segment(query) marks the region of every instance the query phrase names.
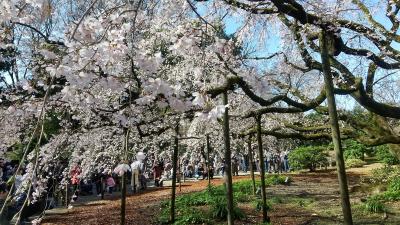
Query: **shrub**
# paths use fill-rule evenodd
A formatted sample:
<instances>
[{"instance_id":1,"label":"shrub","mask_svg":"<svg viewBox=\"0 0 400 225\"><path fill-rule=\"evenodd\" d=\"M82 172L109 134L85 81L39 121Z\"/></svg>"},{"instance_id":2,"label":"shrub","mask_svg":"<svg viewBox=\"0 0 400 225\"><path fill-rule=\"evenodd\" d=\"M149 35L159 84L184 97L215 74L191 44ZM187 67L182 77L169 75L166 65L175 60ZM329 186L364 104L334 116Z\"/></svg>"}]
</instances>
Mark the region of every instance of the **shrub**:
<instances>
[{"instance_id":1,"label":"shrub","mask_svg":"<svg viewBox=\"0 0 400 225\"><path fill-rule=\"evenodd\" d=\"M366 163L366 162L360 159L352 158L350 158L345 161L345 164L348 169L349 168L354 168L361 167L367 164Z\"/></svg>"},{"instance_id":2,"label":"shrub","mask_svg":"<svg viewBox=\"0 0 400 225\"><path fill-rule=\"evenodd\" d=\"M345 140L343 143L343 150L344 150L343 154L345 159L359 159L364 160L364 153L368 151L366 146L356 141L349 139L351 140Z\"/></svg>"},{"instance_id":3,"label":"shrub","mask_svg":"<svg viewBox=\"0 0 400 225\"><path fill-rule=\"evenodd\" d=\"M274 175L267 175L266 178L266 185L273 185L286 184L286 182L285 182L288 177L288 183L292 182L291 181L291 178L289 177L276 174L272 174Z\"/></svg>"},{"instance_id":4,"label":"shrub","mask_svg":"<svg viewBox=\"0 0 400 225\"><path fill-rule=\"evenodd\" d=\"M221 220L226 220L227 218L227 201L225 196L218 196L213 198L215 200L212 202L211 209L211 214L213 218ZM238 208L236 203L234 203L233 214L234 215L232 215L234 219L241 219L245 217L244 213Z\"/></svg>"},{"instance_id":5,"label":"shrub","mask_svg":"<svg viewBox=\"0 0 400 225\"><path fill-rule=\"evenodd\" d=\"M176 225L197 224L210 224L210 222L204 214L203 212L197 209L190 207L177 207L176 210L176 219L174 224ZM160 224L170 224L169 219L170 214L169 208L165 208L162 212L158 220Z\"/></svg>"},{"instance_id":6,"label":"shrub","mask_svg":"<svg viewBox=\"0 0 400 225\"><path fill-rule=\"evenodd\" d=\"M318 164L319 165L326 165L328 162L327 158L328 154L326 150L326 147L320 146L303 146L295 149L289 153L289 162L292 167L293 168L298 170L299 169L308 169L311 171L315 171Z\"/></svg>"},{"instance_id":7,"label":"shrub","mask_svg":"<svg viewBox=\"0 0 400 225\"><path fill-rule=\"evenodd\" d=\"M395 192L400 192L400 176L396 177L390 181L388 187L388 191Z\"/></svg>"},{"instance_id":8,"label":"shrub","mask_svg":"<svg viewBox=\"0 0 400 225\"><path fill-rule=\"evenodd\" d=\"M262 211L262 204L263 204L261 199L257 199L257 200L253 202L253 204L254 208L258 211ZM272 207L272 203L271 201L267 201L266 204L267 211L271 209Z\"/></svg>"},{"instance_id":9,"label":"shrub","mask_svg":"<svg viewBox=\"0 0 400 225\"><path fill-rule=\"evenodd\" d=\"M391 153L389 145L381 145L376 148L376 156L378 160L386 164L391 165L395 165L400 163L400 160L398 159Z\"/></svg>"},{"instance_id":10,"label":"shrub","mask_svg":"<svg viewBox=\"0 0 400 225\"><path fill-rule=\"evenodd\" d=\"M233 197L234 197L234 201L235 200L238 202L247 202L251 201L252 197L251 195L243 193L244 192L234 192Z\"/></svg>"},{"instance_id":11,"label":"shrub","mask_svg":"<svg viewBox=\"0 0 400 225\"><path fill-rule=\"evenodd\" d=\"M183 195L176 199L176 204L188 206L200 206L209 204L212 200L212 196L206 191L202 191L202 192L193 193L191 194Z\"/></svg>"},{"instance_id":12,"label":"shrub","mask_svg":"<svg viewBox=\"0 0 400 225\"><path fill-rule=\"evenodd\" d=\"M274 204L283 203L283 202L282 198L281 198L277 196L272 196L272 197L268 199L268 202L272 204L270 205Z\"/></svg>"},{"instance_id":13,"label":"shrub","mask_svg":"<svg viewBox=\"0 0 400 225\"><path fill-rule=\"evenodd\" d=\"M384 201L399 201L400 199L400 193L398 190L397 192L393 191L385 191L387 192L382 193L384 194L378 195L379 199L383 200Z\"/></svg>"},{"instance_id":14,"label":"shrub","mask_svg":"<svg viewBox=\"0 0 400 225\"><path fill-rule=\"evenodd\" d=\"M177 225L196 224L208 224L209 222L209 221L205 215L204 217L204 213L198 210L192 208L190 209L186 209L191 212L187 212L181 214L184 214L173 224Z\"/></svg>"},{"instance_id":15,"label":"shrub","mask_svg":"<svg viewBox=\"0 0 400 225\"><path fill-rule=\"evenodd\" d=\"M394 179L395 178L400 176L400 167L391 166L389 165L385 165L384 167L372 170L372 175L371 179L372 183L379 184L384 184L388 183Z\"/></svg>"},{"instance_id":16,"label":"shrub","mask_svg":"<svg viewBox=\"0 0 400 225\"><path fill-rule=\"evenodd\" d=\"M233 191L236 192L240 192L246 194L253 194L252 180L246 180L244 181L240 181L233 184ZM256 186L258 186L260 185L260 181L258 180L256 180Z\"/></svg>"},{"instance_id":17,"label":"shrub","mask_svg":"<svg viewBox=\"0 0 400 225\"><path fill-rule=\"evenodd\" d=\"M385 202L388 201L399 201L400 199L400 167L390 166L385 166L385 167L373 170L372 173L372 178L370 179L373 183L382 185L382 184L387 186L386 191L382 193L377 194L371 197L372 201L377 201L377 200Z\"/></svg>"},{"instance_id":18,"label":"shrub","mask_svg":"<svg viewBox=\"0 0 400 225\"><path fill-rule=\"evenodd\" d=\"M385 206L383 203L376 198L372 197L373 198L368 198L364 206L365 206L365 210L369 212L378 213L382 213L386 211Z\"/></svg>"}]
</instances>

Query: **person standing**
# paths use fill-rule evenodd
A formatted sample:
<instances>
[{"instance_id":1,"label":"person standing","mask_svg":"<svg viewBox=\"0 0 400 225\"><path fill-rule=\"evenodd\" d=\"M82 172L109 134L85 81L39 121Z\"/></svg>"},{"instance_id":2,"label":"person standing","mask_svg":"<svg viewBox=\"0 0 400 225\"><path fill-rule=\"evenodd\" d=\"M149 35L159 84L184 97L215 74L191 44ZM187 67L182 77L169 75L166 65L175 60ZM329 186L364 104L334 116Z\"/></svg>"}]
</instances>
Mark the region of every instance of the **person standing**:
<instances>
[{"instance_id":1,"label":"person standing","mask_svg":"<svg viewBox=\"0 0 400 225\"><path fill-rule=\"evenodd\" d=\"M104 176L100 168L94 175L93 179L94 183L95 183L97 196L101 196L102 194L102 177L104 180Z\"/></svg>"},{"instance_id":2,"label":"person standing","mask_svg":"<svg viewBox=\"0 0 400 225\"><path fill-rule=\"evenodd\" d=\"M289 172L290 171L288 157L288 151L284 151L284 158L283 156L284 162L284 166L285 172Z\"/></svg>"},{"instance_id":3,"label":"person standing","mask_svg":"<svg viewBox=\"0 0 400 225\"><path fill-rule=\"evenodd\" d=\"M242 155L241 159L242 171L245 173L247 173L247 162L246 158L248 158L244 155Z\"/></svg>"},{"instance_id":4,"label":"person standing","mask_svg":"<svg viewBox=\"0 0 400 225\"><path fill-rule=\"evenodd\" d=\"M162 171L163 171L161 162L155 161L154 160L153 170L154 182L155 186L159 187L159 180L161 179Z\"/></svg>"},{"instance_id":5,"label":"person standing","mask_svg":"<svg viewBox=\"0 0 400 225\"><path fill-rule=\"evenodd\" d=\"M147 179L145 175L146 166L145 165L144 161L140 161L139 166L139 178L140 186L140 190L145 190L147 187Z\"/></svg>"},{"instance_id":6,"label":"person standing","mask_svg":"<svg viewBox=\"0 0 400 225\"><path fill-rule=\"evenodd\" d=\"M140 161L136 160L138 161L134 161L131 165L132 174L131 175L131 185L132 190L133 194L134 192L135 194L138 189L139 185L139 169Z\"/></svg>"},{"instance_id":7,"label":"person standing","mask_svg":"<svg viewBox=\"0 0 400 225\"><path fill-rule=\"evenodd\" d=\"M225 170L225 159L223 159L221 165L221 175L224 176Z\"/></svg>"},{"instance_id":8,"label":"person standing","mask_svg":"<svg viewBox=\"0 0 400 225\"><path fill-rule=\"evenodd\" d=\"M269 172L270 171L269 168L270 154L268 153L266 153L265 158L265 172Z\"/></svg>"},{"instance_id":9,"label":"person standing","mask_svg":"<svg viewBox=\"0 0 400 225\"><path fill-rule=\"evenodd\" d=\"M112 171L110 171L107 176L106 180L107 190L109 194L112 194L114 188L116 184L111 172Z\"/></svg>"},{"instance_id":10,"label":"person standing","mask_svg":"<svg viewBox=\"0 0 400 225\"><path fill-rule=\"evenodd\" d=\"M75 165L71 171L70 170L71 181L73 192L72 198L71 202L73 202L77 200L79 192L79 187L80 181L79 176L81 172L81 168L80 170L79 166Z\"/></svg>"},{"instance_id":11,"label":"person standing","mask_svg":"<svg viewBox=\"0 0 400 225\"><path fill-rule=\"evenodd\" d=\"M233 176L238 176L238 162L237 158L233 158L232 163L232 172Z\"/></svg>"}]
</instances>

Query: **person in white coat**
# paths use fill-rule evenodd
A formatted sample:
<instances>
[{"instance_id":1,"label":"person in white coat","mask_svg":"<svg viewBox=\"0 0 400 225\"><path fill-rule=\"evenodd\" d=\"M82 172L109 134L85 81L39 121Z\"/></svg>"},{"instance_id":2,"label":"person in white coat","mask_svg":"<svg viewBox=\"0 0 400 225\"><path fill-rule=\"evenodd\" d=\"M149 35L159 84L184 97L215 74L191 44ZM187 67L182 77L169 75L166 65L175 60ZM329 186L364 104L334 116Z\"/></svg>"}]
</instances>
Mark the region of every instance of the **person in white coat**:
<instances>
[{"instance_id":1,"label":"person in white coat","mask_svg":"<svg viewBox=\"0 0 400 225\"><path fill-rule=\"evenodd\" d=\"M139 179L140 179L140 174L144 171L140 171L143 163L142 162L145 158L146 157L144 153L142 152L138 152L136 156L136 161L135 161L130 165L131 167L132 173L131 182L132 192L135 193L137 189L140 185L141 183Z\"/></svg>"}]
</instances>

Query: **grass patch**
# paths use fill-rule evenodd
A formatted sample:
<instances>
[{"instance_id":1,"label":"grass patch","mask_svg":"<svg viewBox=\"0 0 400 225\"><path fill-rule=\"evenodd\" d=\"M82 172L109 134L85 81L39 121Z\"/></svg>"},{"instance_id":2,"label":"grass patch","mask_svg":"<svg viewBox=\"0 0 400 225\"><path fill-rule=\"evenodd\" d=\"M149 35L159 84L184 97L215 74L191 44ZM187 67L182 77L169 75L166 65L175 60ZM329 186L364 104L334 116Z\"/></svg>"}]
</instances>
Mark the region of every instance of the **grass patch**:
<instances>
[{"instance_id":1,"label":"grass patch","mask_svg":"<svg viewBox=\"0 0 400 225\"><path fill-rule=\"evenodd\" d=\"M368 200L364 203L364 208L367 212L378 213L382 213L386 211L386 207L385 206L379 199L372 197L370 198L366 199Z\"/></svg>"},{"instance_id":2,"label":"grass patch","mask_svg":"<svg viewBox=\"0 0 400 225\"><path fill-rule=\"evenodd\" d=\"M292 181L291 177L284 176L276 174L271 174L273 175L267 175L265 181L267 186L277 185L281 185L290 184Z\"/></svg>"},{"instance_id":3,"label":"grass patch","mask_svg":"<svg viewBox=\"0 0 400 225\"><path fill-rule=\"evenodd\" d=\"M226 207L227 203L225 187L223 184L219 186L209 186L206 190L183 195L177 197L175 206L176 214L175 224L213 224L217 221L221 221L226 220L227 215L227 211ZM241 219L245 218L245 214L237 207L237 203L252 203L256 209L258 208L262 209L262 203L260 199L253 195L253 188L251 180L243 180L233 184L234 202L234 208L233 217L236 219ZM163 209L158 219L159 224L169 224L170 201L168 200L161 203ZM286 184L289 179L288 177L277 175L266 176L266 185ZM267 206L269 210L273 204L282 203L282 199L278 197L273 197L267 201ZM256 181L256 186L260 186L260 181Z\"/></svg>"},{"instance_id":4,"label":"grass patch","mask_svg":"<svg viewBox=\"0 0 400 225\"><path fill-rule=\"evenodd\" d=\"M346 168L357 168L362 167L367 164L366 163L366 162L360 159L358 159L350 158L345 161L345 164Z\"/></svg>"},{"instance_id":5,"label":"grass patch","mask_svg":"<svg viewBox=\"0 0 400 225\"><path fill-rule=\"evenodd\" d=\"M290 204L303 208L309 207L310 206L315 202L314 199L310 198L302 197L290 197L286 199L286 201L289 205Z\"/></svg>"}]
</instances>

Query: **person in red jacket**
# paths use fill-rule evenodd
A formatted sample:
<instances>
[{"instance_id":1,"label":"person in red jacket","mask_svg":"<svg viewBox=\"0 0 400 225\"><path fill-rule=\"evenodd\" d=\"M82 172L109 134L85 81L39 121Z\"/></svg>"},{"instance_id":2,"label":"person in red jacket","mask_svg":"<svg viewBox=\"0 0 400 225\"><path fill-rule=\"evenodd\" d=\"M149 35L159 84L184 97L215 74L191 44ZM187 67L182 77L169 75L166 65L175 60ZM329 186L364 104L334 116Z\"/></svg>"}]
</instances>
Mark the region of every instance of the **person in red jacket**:
<instances>
[{"instance_id":1,"label":"person in red jacket","mask_svg":"<svg viewBox=\"0 0 400 225\"><path fill-rule=\"evenodd\" d=\"M73 202L77 200L79 191L79 185L80 181L79 176L81 172L81 168L80 170L79 166L75 165L71 171L70 172L71 181L73 192L72 198L71 202Z\"/></svg>"}]
</instances>

